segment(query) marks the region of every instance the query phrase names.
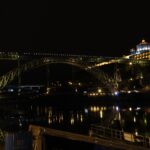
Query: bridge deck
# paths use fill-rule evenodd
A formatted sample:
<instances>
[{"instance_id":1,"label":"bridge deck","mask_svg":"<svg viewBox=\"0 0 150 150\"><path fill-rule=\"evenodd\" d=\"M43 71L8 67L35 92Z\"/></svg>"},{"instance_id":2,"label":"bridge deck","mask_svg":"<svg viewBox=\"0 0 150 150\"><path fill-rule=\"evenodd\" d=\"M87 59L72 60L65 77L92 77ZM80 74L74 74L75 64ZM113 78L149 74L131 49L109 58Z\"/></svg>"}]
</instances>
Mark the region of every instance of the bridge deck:
<instances>
[{"instance_id":1,"label":"bridge deck","mask_svg":"<svg viewBox=\"0 0 150 150\"><path fill-rule=\"evenodd\" d=\"M132 149L131 150L135 149L136 150L147 150L148 148L135 145L130 144L122 141L109 139L93 137L86 135L78 134L65 131L58 130L49 128L42 127L40 126L30 125L29 129L32 133L34 137L40 137L38 136L40 135L46 135L53 136L66 139L67 140L73 140L83 142L94 144L106 147L116 148L117 149L128 150ZM38 147L37 148L37 149L35 148L35 150L40 150L42 149L42 138L40 141L39 139L35 141L34 142L34 146ZM38 138L34 138L36 139Z\"/></svg>"}]
</instances>

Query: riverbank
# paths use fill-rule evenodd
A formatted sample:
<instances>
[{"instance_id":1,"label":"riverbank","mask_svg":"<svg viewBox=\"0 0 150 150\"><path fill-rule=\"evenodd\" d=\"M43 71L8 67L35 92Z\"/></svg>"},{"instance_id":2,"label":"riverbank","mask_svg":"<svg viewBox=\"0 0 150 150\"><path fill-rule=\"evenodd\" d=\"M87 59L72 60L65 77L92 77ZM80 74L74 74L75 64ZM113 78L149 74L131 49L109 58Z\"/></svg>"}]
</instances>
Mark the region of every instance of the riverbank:
<instances>
[{"instance_id":1,"label":"riverbank","mask_svg":"<svg viewBox=\"0 0 150 150\"><path fill-rule=\"evenodd\" d=\"M111 105L127 106L131 105L132 106L150 106L150 93L133 93L129 94L120 94L116 96L104 95L106 96L91 96L76 94L66 94L48 95L44 95L46 94L41 95L37 95L21 96L5 97L6 98L2 97L0 99L0 104L41 104L48 104L46 103L53 105L66 105L70 106L83 105L90 105L94 103L96 105L113 106Z\"/></svg>"}]
</instances>

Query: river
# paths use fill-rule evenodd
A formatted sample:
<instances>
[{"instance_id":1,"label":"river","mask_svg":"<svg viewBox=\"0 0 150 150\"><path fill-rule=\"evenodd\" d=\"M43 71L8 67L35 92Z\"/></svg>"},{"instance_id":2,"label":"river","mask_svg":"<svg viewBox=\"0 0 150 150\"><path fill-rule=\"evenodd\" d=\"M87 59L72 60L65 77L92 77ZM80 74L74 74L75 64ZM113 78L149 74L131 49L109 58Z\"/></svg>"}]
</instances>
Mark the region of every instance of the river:
<instances>
[{"instance_id":1,"label":"river","mask_svg":"<svg viewBox=\"0 0 150 150\"><path fill-rule=\"evenodd\" d=\"M124 96L118 97L104 97L90 98L83 96L75 96L71 95L63 96L58 95L56 96L50 96L35 98L26 101L21 99L17 101L9 100L9 102L3 102L0 106L0 128L3 130L11 132L11 131L28 130L29 124L33 124L62 130L67 131L89 135L90 124L98 124L103 126L121 130L132 133L146 136L150 136L150 104L148 100L150 96L146 95L144 98L144 95L133 95L129 97Z\"/></svg>"}]
</instances>

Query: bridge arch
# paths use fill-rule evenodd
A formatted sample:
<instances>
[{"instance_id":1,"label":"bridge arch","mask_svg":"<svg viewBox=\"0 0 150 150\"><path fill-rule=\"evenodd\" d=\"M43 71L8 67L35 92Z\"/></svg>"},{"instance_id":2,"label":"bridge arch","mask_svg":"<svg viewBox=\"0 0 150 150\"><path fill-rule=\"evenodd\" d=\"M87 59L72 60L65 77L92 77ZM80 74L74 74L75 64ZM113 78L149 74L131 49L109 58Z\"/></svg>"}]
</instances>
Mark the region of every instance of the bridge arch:
<instances>
[{"instance_id":1,"label":"bridge arch","mask_svg":"<svg viewBox=\"0 0 150 150\"><path fill-rule=\"evenodd\" d=\"M2 76L0 78L0 87L1 89L5 87L7 85L12 81L16 78L15 77L19 76L23 73L29 70L40 67L46 65L50 64L54 64L58 63L71 65L79 68L86 71L87 72L94 75L99 81L111 91L114 90L114 80L111 78L105 73L101 71L97 68L93 69L89 69L87 64L82 64L84 63L80 62L73 61L69 59L64 60L58 59L47 58L44 58L40 59L36 59L29 62L21 65L21 66L14 69L8 72Z\"/></svg>"}]
</instances>

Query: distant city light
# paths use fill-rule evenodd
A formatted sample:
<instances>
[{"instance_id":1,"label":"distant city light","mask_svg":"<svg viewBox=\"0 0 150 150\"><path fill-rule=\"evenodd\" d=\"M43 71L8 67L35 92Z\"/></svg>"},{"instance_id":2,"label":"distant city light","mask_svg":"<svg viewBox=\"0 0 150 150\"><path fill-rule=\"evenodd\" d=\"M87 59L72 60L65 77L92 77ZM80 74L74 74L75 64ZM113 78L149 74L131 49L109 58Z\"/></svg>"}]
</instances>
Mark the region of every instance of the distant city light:
<instances>
[{"instance_id":1,"label":"distant city light","mask_svg":"<svg viewBox=\"0 0 150 150\"><path fill-rule=\"evenodd\" d=\"M70 85L74 84L70 81L67 83Z\"/></svg>"},{"instance_id":2,"label":"distant city light","mask_svg":"<svg viewBox=\"0 0 150 150\"><path fill-rule=\"evenodd\" d=\"M133 108L129 107L129 111L132 111L132 109Z\"/></svg>"},{"instance_id":3,"label":"distant city light","mask_svg":"<svg viewBox=\"0 0 150 150\"><path fill-rule=\"evenodd\" d=\"M88 109L86 108L85 107L84 111L87 115L88 112Z\"/></svg>"},{"instance_id":4,"label":"distant city light","mask_svg":"<svg viewBox=\"0 0 150 150\"><path fill-rule=\"evenodd\" d=\"M118 90L117 92L116 90L114 93L115 96L118 96L119 94Z\"/></svg>"},{"instance_id":5,"label":"distant city light","mask_svg":"<svg viewBox=\"0 0 150 150\"><path fill-rule=\"evenodd\" d=\"M8 89L8 92L14 92L14 89Z\"/></svg>"},{"instance_id":6,"label":"distant city light","mask_svg":"<svg viewBox=\"0 0 150 150\"><path fill-rule=\"evenodd\" d=\"M98 93L101 93L103 91L100 89L98 89Z\"/></svg>"},{"instance_id":7,"label":"distant city light","mask_svg":"<svg viewBox=\"0 0 150 150\"><path fill-rule=\"evenodd\" d=\"M119 111L119 107L117 105L116 107L116 111Z\"/></svg>"},{"instance_id":8,"label":"distant city light","mask_svg":"<svg viewBox=\"0 0 150 150\"><path fill-rule=\"evenodd\" d=\"M140 110L142 108L138 107L137 106L136 110Z\"/></svg>"},{"instance_id":9,"label":"distant city light","mask_svg":"<svg viewBox=\"0 0 150 150\"><path fill-rule=\"evenodd\" d=\"M132 65L132 62L129 62L129 65Z\"/></svg>"}]
</instances>

